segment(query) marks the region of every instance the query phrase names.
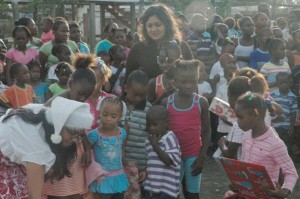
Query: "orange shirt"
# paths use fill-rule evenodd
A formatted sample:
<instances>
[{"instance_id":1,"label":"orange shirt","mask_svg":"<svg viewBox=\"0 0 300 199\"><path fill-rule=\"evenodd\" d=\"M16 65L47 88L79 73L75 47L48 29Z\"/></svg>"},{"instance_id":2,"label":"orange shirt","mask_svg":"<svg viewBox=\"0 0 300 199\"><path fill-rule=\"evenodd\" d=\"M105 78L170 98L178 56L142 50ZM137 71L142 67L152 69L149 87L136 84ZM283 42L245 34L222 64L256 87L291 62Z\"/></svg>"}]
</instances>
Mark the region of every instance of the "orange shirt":
<instances>
[{"instance_id":1,"label":"orange shirt","mask_svg":"<svg viewBox=\"0 0 300 199\"><path fill-rule=\"evenodd\" d=\"M26 83L25 88L21 88L16 85L14 85L8 88L7 90L0 94L0 99L6 103L9 104L11 104L13 108L19 108L23 106L34 102L34 92L33 87L27 84Z\"/></svg>"}]
</instances>

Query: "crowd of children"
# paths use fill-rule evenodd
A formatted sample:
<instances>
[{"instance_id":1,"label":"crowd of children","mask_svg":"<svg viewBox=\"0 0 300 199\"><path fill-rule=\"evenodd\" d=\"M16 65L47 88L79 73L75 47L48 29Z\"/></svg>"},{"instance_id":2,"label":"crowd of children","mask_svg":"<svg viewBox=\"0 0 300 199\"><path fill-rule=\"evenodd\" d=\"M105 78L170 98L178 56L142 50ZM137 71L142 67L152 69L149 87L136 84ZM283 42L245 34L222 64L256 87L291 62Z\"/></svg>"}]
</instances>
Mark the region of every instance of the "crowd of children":
<instances>
[{"instance_id":1,"label":"crowd of children","mask_svg":"<svg viewBox=\"0 0 300 199\"><path fill-rule=\"evenodd\" d=\"M72 198L131 199L135 198L158 199L175 199L180 197L181 190L186 199L199 199L203 166L206 157L212 154L219 148L213 157L221 156L264 165L277 189L265 191L272 197L287 197L293 190L299 176L292 161L300 161L299 117L300 45L300 14L294 10L287 18L279 17L276 21L271 21L268 11L260 12L253 16L228 17L224 20L218 15L212 16L212 23L207 25L207 19L200 13L192 15L190 25L190 35L186 35L186 41L190 46L194 59L184 59L181 41L176 38L159 43L155 62L159 67L159 75L149 80L151 66L145 70L135 70L128 73L126 59L134 42L133 35L138 37L138 33L126 35L128 30L119 28L117 24L109 24L104 28L105 39L98 43L94 51L96 55L90 53L88 45L82 41L80 26L76 21L69 22L61 17L54 18L46 17L41 20L42 37L38 41L34 21L28 18L22 18L16 22L12 35L16 46L7 50L4 42L0 39L0 115L4 114L6 109L11 108L16 109L31 103L42 104L49 107L56 96L89 104L94 119L90 130L78 136L77 130L73 129L70 134L77 144L72 149L76 156L68 166L70 173L66 177L45 181L43 195L49 199ZM224 114L216 115L210 112L210 104L214 98L218 98L228 104L235 113L237 121L231 122ZM161 20L158 13L155 19L151 15L148 20ZM164 26L162 21L152 26ZM149 23L145 30L152 28Z\"/></svg>"}]
</instances>

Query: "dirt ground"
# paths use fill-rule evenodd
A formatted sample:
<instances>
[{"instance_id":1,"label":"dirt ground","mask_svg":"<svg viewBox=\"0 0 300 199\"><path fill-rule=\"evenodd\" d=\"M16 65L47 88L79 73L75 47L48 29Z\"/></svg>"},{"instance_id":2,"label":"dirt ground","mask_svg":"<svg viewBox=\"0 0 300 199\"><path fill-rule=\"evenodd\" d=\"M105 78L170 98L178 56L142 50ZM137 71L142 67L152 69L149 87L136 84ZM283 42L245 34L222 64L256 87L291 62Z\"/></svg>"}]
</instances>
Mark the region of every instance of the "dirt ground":
<instances>
[{"instance_id":1,"label":"dirt ground","mask_svg":"<svg viewBox=\"0 0 300 199\"><path fill-rule=\"evenodd\" d=\"M204 167L203 176L202 174L201 190L201 194L200 192L201 199L222 199L222 195L228 190L229 181L226 175L220 168L220 167L215 161L212 157L208 157ZM293 192L290 196L289 199L300 199L300 185L299 180ZM300 176L300 164L296 164L297 171Z\"/></svg>"}]
</instances>

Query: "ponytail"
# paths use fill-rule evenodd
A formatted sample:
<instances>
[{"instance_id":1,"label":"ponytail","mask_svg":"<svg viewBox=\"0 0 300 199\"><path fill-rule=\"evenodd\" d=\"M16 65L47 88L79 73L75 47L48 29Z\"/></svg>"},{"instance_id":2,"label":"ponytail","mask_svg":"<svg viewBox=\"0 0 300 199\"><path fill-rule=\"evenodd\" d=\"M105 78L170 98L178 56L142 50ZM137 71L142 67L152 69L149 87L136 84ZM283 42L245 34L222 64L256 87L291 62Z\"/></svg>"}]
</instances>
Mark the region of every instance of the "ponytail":
<instances>
[{"instance_id":1,"label":"ponytail","mask_svg":"<svg viewBox=\"0 0 300 199\"><path fill-rule=\"evenodd\" d=\"M264 75L260 73L258 73L250 79L250 86L251 92L259 93L262 94L266 93L269 89L268 84L265 79Z\"/></svg>"}]
</instances>

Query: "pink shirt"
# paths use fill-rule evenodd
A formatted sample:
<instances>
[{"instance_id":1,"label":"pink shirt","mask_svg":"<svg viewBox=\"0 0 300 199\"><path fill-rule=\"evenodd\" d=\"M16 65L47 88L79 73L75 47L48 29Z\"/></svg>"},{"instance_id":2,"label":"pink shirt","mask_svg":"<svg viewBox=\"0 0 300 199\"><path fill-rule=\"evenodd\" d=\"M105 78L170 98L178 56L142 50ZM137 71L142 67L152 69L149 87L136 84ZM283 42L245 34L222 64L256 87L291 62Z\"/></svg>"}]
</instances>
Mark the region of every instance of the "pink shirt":
<instances>
[{"instance_id":1,"label":"pink shirt","mask_svg":"<svg viewBox=\"0 0 300 199\"><path fill-rule=\"evenodd\" d=\"M52 30L49 31L46 33L47 32L43 32L41 36L41 40L43 44L47 42L51 41L55 38L54 37Z\"/></svg>"},{"instance_id":2,"label":"pink shirt","mask_svg":"<svg viewBox=\"0 0 300 199\"><path fill-rule=\"evenodd\" d=\"M27 65L30 61L35 60L39 53L36 49L30 48L25 51L25 53L22 52L14 48L11 48L11 49L7 51L6 56L7 58L12 60L12 62L18 62Z\"/></svg>"},{"instance_id":3,"label":"pink shirt","mask_svg":"<svg viewBox=\"0 0 300 199\"><path fill-rule=\"evenodd\" d=\"M175 106L174 99L176 93L168 97L168 103L167 108L169 116L168 125L169 130L174 132L179 142L180 147L182 151L182 157L186 158L193 157L197 156L200 152L202 144L201 139L201 115L200 100L200 96L194 93L193 99L193 103L189 108L185 109L180 109Z\"/></svg>"},{"instance_id":4,"label":"pink shirt","mask_svg":"<svg viewBox=\"0 0 300 199\"><path fill-rule=\"evenodd\" d=\"M280 167L284 175L284 183L282 187L288 189L292 192L298 178L298 175L294 165L289 155L288 154L287 149L284 143L278 136L274 130L273 132L273 128L269 127L268 131L262 135L256 138L252 138L252 132L251 130L244 133L242 147L242 161L264 165L273 182L278 182Z\"/></svg>"}]
</instances>

